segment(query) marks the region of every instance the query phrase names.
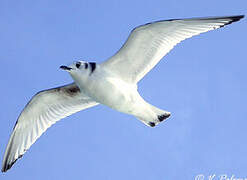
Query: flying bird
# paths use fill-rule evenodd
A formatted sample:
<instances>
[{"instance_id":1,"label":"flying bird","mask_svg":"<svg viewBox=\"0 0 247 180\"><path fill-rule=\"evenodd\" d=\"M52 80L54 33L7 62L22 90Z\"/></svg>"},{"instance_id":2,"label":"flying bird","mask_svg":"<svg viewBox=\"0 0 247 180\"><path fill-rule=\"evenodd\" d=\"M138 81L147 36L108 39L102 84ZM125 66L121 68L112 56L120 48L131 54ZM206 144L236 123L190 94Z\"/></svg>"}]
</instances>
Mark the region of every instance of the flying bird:
<instances>
[{"instance_id":1,"label":"flying bird","mask_svg":"<svg viewBox=\"0 0 247 180\"><path fill-rule=\"evenodd\" d=\"M59 87L38 92L27 104L19 116L9 140L4 156L2 164L2 172L6 172L30 147L49 127L59 120L76 112L101 104L108 106L113 109L134 116L148 126L153 127L166 119L170 116L170 112L158 108L145 101L138 92L137 83L178 43L186 39L199 34L205 32L219 28L237 21L244 17L242 14L238 16L212 17L202 18L178 19L166 20L158 21L139 26L132 30L127 40L118 52L106 61L99 64L92 62L78 61L68 66L60 66L60 68L68 72L74 81L73 83Z\"/></svg>"}]
</instances>

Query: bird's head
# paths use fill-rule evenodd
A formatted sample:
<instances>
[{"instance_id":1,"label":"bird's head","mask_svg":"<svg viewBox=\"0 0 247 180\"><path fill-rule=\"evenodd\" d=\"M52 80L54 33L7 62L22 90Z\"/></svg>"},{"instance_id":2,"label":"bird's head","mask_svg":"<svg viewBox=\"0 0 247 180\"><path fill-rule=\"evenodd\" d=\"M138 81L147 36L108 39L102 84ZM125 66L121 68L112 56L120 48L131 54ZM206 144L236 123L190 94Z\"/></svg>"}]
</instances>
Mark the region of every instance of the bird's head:
<instances>
[{"instance_id":1,"label":"bird's head","mask_svg":"<svg viewBox=\"0 0 247 180\"><path fill-rule=\"evenodd\" d=\"M87 77L93 73L95 71L96 67L96 63L94 62L77 61L71 64L72 65L66 66L64 65L60 66L60 68L70 73L70 74L73 78L86 76Z\"/></svg>"}]
</instances>

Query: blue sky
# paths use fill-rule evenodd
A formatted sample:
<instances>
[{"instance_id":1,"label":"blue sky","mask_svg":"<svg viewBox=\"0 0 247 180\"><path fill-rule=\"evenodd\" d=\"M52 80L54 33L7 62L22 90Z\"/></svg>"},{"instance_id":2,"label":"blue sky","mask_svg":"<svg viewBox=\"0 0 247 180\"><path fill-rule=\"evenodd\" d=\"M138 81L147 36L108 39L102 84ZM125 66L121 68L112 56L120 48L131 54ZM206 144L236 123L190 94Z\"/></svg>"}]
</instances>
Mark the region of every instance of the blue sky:
<instances>
[{"instance_id":1,"label":"blue sky","mask_svg":"<svg viewBox=\"0 0 247 180\"><path fill-rule=\"evenodd\" d=\"M222 174L233 175L237 177L247 177L246 139L247 135L246 106L247 99L246 66L246 18L241 21L218 30L209 32L187 40L178 45L139 83L139 92L150 103L158 107L172 112L172 116L165 122L154 128L147 127L133 117L115 111L102 105L75 114L62 120L46 131L22 158L5 174L0 173L0 179L12 179L16 178L29 180L50 179L124 179L160 180L165 179L193 179L198 173L207 176L214 174L218 176ZM68 73L59 70L59 66L77 60L102 62L115 53L125 41L130 31L136 26L149 22L163 19L246 14L247 0L234 1L216 0L200 1L196 0L180 1L174 0L134 1L126 0L121 2L112 0L104 1L81 1L77 0L67 1L60 0L14 1L0 0L0 68L1 85L0 92L1 96L0 131L0 156L2 160L7 142L19 113L32 96L38 91L66 84L72 81Z\"/></svg>"}]
</instances>

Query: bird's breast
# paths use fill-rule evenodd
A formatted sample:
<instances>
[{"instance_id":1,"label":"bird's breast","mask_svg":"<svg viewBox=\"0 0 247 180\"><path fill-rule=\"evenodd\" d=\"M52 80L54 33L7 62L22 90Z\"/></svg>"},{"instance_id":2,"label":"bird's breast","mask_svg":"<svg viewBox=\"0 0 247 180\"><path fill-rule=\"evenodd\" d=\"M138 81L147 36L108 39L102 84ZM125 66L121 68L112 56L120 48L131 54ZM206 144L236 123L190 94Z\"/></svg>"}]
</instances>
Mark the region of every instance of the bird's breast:
<instances>
[{"instance_id":1,"label":"bird's breast","mask_svg":"<svg viewBox=\"0 0 247 180\"><path fill-rule=\"evenodd\" d=\"M134 102L137 95L137 89L136 85L134 85L127 83L120 79L115 77L99 75L99 76L90 77L88 80L87 84L84 89L88 95L96 101L100 103L122 112L126 110L126 106L128 106L128 104L132 104L133 100Z\"/></svg>"}]
</instances>

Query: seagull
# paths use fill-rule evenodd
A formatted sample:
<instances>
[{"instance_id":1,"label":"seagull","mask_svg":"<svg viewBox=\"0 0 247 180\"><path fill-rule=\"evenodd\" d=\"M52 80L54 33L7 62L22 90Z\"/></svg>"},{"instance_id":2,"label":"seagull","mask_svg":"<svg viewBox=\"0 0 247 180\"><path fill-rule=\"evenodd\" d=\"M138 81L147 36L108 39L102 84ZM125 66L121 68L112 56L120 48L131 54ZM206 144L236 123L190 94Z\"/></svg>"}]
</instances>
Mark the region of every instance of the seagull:
<instances>
[{"instance_id":1,"label":"seagull","mask_svg":"<svg viewBox=\"0 0 247 180\"><path fill-rule=\"evenodd\" d=\"M120 112L132 115L148 126L153 127L166 119L170 116L170 112L158 108L145 101L138 92L137 83L178 43L186 39L204 32L220 28L224 26L240 20L244 15L236 16L209 17L203 18L177 19L165 20L148 23L137 27L132 30L127 40L118 52L107 60L99 64L94 62L78 61L68 66L60 66L60 68L68 72L74 81L73 83L59 87L41 91L32 97L19 116L7 145L2 164L1 172L6 172L30 147L48 128L59 120L76 112L101 104L105 105Z\"/></svg>"}]
</instances>

